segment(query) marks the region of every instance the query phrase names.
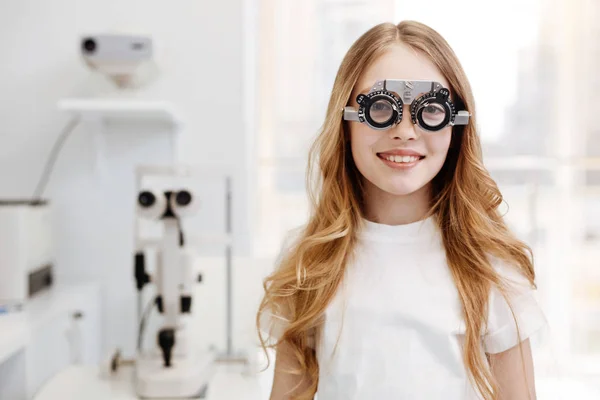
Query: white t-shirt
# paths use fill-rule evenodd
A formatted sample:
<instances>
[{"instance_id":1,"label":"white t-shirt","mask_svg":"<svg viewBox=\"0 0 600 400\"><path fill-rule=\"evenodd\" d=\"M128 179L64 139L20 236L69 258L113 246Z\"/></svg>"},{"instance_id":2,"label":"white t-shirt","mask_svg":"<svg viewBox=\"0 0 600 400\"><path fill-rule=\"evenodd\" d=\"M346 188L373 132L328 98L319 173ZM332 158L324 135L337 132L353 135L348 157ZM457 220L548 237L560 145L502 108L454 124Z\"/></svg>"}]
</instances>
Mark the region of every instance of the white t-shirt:
<instances>
[{"instance_id":1,"label":"white t-shirt","mask_svg":"<svg viewBox=\"0 0 600 400\"><path fill-rule=\"evenodd\" d=\"M324 323L316 338L316 351L320 374L317 400L388 399L480 399L469 380L462 358L461 346L464 336L465 326L461 313L461 303L447 264L441 236L433 217L411 224L392 226L365 221L365 226L359 235L355 256L346 269L346 275L335 297L326 309ZM512 282L511 303L518 322L521 340L528 338L546 324L546 320L526 279L512 269L492 259L493 267ZM482 352L497 353L507 350L518 344L514 318L503 296L493 288L489 299L488 331L482 335Z\"/></svg>"}]
</instances>

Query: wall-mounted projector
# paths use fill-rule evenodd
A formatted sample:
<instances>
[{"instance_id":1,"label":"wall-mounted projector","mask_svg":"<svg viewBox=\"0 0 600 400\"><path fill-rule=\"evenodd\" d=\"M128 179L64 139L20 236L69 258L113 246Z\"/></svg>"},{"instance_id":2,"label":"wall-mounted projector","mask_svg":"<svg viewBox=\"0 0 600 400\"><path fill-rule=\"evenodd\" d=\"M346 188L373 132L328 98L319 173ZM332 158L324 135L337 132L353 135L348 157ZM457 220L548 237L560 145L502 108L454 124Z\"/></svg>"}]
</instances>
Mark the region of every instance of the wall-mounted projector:
<instances>
[{"instance_id":1,"label":"wall-mounted projector","mask_svg":"<svg viewBox=\"0 0 600 400\"><path fill-rule=\"evenodd\" d=\"M86 35L81 38L80 45L80 49L83 59L89 67L105 75L121 87L133 86L143 78L142 75L146 75L148 66L153 62L153 45L152 38L147 36L141 36L117 34L101 34L97 35Z\"/></svg>"}]
</instances>

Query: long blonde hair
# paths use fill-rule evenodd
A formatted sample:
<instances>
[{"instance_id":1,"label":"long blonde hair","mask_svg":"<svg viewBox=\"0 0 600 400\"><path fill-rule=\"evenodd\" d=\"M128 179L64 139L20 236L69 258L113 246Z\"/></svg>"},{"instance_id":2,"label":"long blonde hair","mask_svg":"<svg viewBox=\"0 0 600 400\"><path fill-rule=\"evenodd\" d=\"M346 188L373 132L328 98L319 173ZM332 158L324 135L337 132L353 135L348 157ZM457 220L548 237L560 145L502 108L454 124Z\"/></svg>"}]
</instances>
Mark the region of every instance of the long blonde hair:
<instances>
[{"instance_id":1,"label":"long blonde hair","mask_svg":"<svg viewBox=\"0 0 600 400\"><path fill-rule=\"evenodd\" d=\"M309 155L307 182L311 204L311 217L298 238L280 260L278 267L264 282L265 294L260 306L257 318L261 343L264 349L268 347L261 333L261 314L282 309L288 322L278 343L287 342L294 351L300 370L294 372L309 377L308 389L297 398L312 398L317 389L319 368L314 351L309 346L310 335L319 327L322 315L338 289L349 257L355 244L364 210L360 179L350 151L348 131L342 120L342 110L349 102L354 87L364 70L391 46L401 42L427 55L449 82L451 94L458 110L467 109L471 115L468 125L453 127L451 145L444 165L432 182L432 196L430 210L441 230L448 264L462 304L462 312L466 327L463 356L469 377L486 400L495 399L497 387L481 349L481 335L486 327L489 294L493 284L506 296L504 281L490 263L490 255L503 260L521 272L534 288L533 256L529 247L509 231L498 208L502 201L501 192L483 165L480 141L476 129L475 105L469 82L455 54L446 41L433 29L415 21L404 21L399 24L384 23L371 28L353 44L343 59L334 83L325 121ZM313 170L318 164L318 174Z\"/></svg>"}]
</instances>

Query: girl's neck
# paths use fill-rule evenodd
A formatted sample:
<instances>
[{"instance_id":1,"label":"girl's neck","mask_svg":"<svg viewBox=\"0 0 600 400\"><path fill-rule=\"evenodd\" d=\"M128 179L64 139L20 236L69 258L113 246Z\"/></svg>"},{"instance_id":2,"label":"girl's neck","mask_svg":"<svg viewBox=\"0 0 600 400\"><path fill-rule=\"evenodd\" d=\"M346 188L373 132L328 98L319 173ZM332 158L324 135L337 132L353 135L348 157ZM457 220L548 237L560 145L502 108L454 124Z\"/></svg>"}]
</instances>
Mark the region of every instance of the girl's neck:
<instances>
[{"instance_id":1,"label":"girl's neck","mask_svg":"<svg viewBox=\"0 0 600 400\"><path fill-rule=\"evenodd\" d=\"M419 221L425 218L429 210L430 204L430 184L426 185L415 192L402 196L394 195L384 191L365 179L365 191L364 195L365 207L365 218L370 221L388 225L400 225L407 224Z\"/></svg>"}]
</instances>

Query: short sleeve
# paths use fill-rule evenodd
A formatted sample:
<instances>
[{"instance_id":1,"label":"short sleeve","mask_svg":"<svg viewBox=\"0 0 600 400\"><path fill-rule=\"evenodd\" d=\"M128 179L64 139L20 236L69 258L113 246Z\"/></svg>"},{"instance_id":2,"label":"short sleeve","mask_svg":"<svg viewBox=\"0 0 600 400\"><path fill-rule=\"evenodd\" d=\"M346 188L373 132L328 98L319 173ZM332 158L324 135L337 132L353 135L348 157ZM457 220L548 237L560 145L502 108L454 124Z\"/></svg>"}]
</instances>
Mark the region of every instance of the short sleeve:
<instances>
[{"instance_id":1,"label":"short sleeve","mask_svg":"<svg viewBox=\"0 0 600 400\"><path fill-rule=\"evenodd\" d=\"M259 326L267 345L275 345L282 337L289 323L288 314L281 304L272 304L272 307L263 311L260 316L259 321ZM297 228L288 231L283 240L278 254L274 262L274 268L278 268L285 257L292 249L299 237L301 232L301 228ZM311 347L314 340L314 335L310 337Z\"/></svg>"},{"instance_id":2,"label":"short sleeve","mask_svg":"<svg viewBox=\"0 0 600 400\"><path fill-rule=\"evenodd\" d=\"M526 277L516 269L494 259L493 264L498 272L506 281L508 288L507 296L512 308L512 312L506 299L497 288L493 287L490 293L487 330L483 338L485 352L492 354L503 352L515 346L534 335L547 325L547 320L536 298L536 292Z\"/></svg>"}]
</instances>

